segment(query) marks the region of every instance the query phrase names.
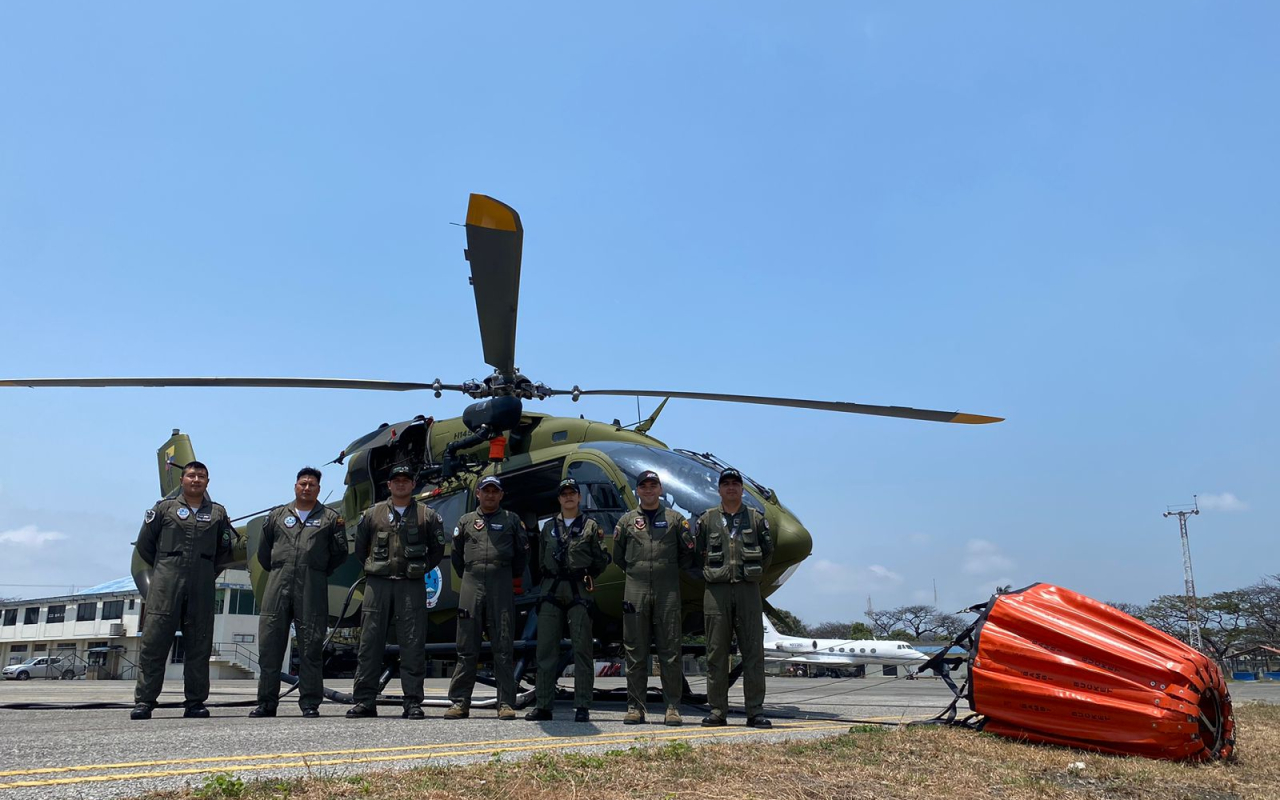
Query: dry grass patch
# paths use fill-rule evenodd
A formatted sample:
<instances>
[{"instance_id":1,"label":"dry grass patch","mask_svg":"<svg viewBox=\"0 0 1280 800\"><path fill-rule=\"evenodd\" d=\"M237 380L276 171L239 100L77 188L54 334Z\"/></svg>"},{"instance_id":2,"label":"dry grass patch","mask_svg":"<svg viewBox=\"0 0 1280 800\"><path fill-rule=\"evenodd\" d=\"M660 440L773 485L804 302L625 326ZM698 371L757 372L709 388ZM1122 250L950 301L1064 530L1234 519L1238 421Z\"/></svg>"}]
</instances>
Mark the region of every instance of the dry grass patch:
<instances>
[{"instance_id":1,"label":"dry grass patch","mask_svg":"<svg viewBox=\"0 0 1280 800\"><path fill-rule=\"evenodd\" d=\"M791 799L862 798L917 800L922 796L991 797L1003 800L1037 800L1117 798L1128 800L1246 800L1280 798L1280 706L1255 704L1237 708L1238 759L1229 764L1188 765L1085 753L1056 747L1026 745L988 735L937 727L858 727L846 734L791 743L766 744L757 742L694 744L679 741L598 753L539 754L518 760L497 755L486 764L373 772L345 777L242 783L229 776L210 778L200 790L147 795L153 800L201 797L235 797L259 800L335 800L355 797L388 800L471 798L492 800L575 800L591 798L778 798Z\"/></svg>"}]
</instances>

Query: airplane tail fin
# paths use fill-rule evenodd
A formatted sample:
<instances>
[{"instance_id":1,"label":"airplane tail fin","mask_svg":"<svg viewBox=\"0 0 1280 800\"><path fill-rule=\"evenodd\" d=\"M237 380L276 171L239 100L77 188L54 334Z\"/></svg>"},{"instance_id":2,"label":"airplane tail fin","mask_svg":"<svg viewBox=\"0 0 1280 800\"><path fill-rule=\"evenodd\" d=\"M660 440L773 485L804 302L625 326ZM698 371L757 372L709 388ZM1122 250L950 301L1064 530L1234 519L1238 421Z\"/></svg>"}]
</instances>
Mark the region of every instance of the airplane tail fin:
<instances>
[{"instance_id":1,"label":"airplane tail fin","mask_svg":"<svg viewBox=\"0 0 1280 800\"><path fill-rule=\"evenodd\" d=\"M778 634L776 630L766 614L762 613L763 631L764 639L769 640L767 639L777 638Z\"/></svg>"},{"instance_id":2,"label":"airplane tail fin","mask_svg":"<svg viewBox=\"0 0 1280 800\"><path fill-rule=\"evenodd\" d=\"M188 435L181 433L179 429L174 428L171 436L157 451L157 458L161 496L167 498L175 495L181 490L181 467L196 458Z\"/></svg>"}]
</instances>

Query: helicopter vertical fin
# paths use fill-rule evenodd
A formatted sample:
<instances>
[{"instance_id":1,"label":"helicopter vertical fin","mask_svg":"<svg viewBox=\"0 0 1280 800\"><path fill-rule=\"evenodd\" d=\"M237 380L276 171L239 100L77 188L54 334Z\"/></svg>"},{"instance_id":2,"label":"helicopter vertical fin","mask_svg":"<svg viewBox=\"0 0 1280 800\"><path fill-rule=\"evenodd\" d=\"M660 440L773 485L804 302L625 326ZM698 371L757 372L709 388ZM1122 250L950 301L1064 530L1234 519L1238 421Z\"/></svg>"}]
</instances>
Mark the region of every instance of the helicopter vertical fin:
<instances>
[{"instance_id":1,"label":"helicopter vertical fin","mask_svg":"<svg viewBox=\"0 0 1280 800\"><path fill-rule=\"evenodd\" d=\"M650 430L670 398L664 398L661 402L648 418L639 423L635 429L638 433L647 434Z\"/></svg>"},{"instance_id":2,"label":"helicopter vertical fin","mask_svg":"<svg viewBox=\"0 0 1280 800\"><path fill-rule=\"evenodd\" d=\"M157 458L161 496L166 498L177 495L181 488L181 467L195 459L194 451L189 436L174 428L171 436L157 451Z\"/></svg>"}]
</instances>

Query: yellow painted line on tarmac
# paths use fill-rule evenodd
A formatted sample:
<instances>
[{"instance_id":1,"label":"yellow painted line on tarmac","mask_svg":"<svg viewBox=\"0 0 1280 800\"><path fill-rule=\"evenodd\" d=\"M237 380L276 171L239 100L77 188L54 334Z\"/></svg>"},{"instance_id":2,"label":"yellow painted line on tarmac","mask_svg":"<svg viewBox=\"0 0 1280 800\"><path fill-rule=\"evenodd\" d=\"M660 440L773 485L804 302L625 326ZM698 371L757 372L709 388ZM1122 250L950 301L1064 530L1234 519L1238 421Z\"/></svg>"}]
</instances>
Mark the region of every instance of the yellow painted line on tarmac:
<instances>
[{"instance_id":1,"label":"yellow painted line on tarmac","mask_svg":"<svg viewBox=\"0 0 1280 800\"><path fill-rule=\"evenodd\" d=\"M772 730L745 728L712 731L703 729L684 732L649 735L638 733L599 735L546 742L545 737L472 743L457 743L303 753L271 754L149 762L126 765L87 765L4 773L8 775L74 771L188 763L207 763L201 768L93 775L0 783L0 789L21 788L132 780L202 774L213 772L248 772L272 769L311 768L492 754L499 752L522 752L565 749L613 744L628 744L704 738L723 738L791 731L808 732L848 728L848 723L833 724L815 721L774 726ZM302 761L246 764L227 763L229 759L273 759L302 757ZM311 761L305 759L315 755L349 755L354 757ZM372 753L394 753L373 757ZM446 747L465 749L435 750ZM530 742L540 743L510 746Z\"/></svg>"}]
</instances>

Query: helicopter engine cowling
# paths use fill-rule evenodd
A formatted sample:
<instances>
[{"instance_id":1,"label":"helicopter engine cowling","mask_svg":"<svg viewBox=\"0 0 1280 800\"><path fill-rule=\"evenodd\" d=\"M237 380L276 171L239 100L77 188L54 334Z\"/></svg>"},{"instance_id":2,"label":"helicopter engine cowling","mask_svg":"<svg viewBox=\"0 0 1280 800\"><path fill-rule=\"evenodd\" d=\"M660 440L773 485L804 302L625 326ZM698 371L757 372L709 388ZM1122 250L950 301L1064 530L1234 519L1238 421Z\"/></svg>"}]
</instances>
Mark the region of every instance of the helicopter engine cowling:
<instances>
[{"instance_id":1,"label":"helicopter engine cowling","mask_svg":"<svg viewBox=\"0 0 1280 800\"><path fill-rule=\"evenodd\" d=\"M508 396L499 396L474 403L465 409L462 416L464 424L469 431L476 432L483 428L497 432L509 430L517 426L523 413L522 402L518 397Z\"/></svg>"}]
</instances>

